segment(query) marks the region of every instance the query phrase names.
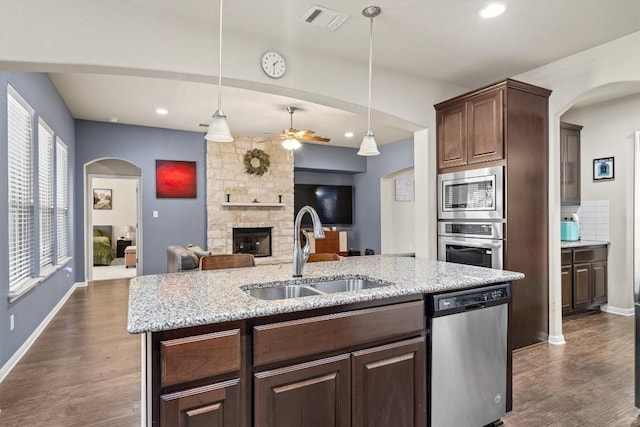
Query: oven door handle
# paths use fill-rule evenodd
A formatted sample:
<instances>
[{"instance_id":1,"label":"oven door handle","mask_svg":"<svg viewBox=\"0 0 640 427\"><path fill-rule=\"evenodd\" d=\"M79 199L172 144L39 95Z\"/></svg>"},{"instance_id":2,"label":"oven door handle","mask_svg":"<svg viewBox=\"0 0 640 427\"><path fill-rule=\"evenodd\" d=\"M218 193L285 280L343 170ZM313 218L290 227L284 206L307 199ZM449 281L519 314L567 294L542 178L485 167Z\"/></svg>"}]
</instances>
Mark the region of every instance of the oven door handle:
<instances>
[{"instance_id":1,"label":"oven door handle","mask_svg":"<svg viewBox=\"0 0 640 427\"><path fill-rule=\"evenodd\" d=\"M440 243L445 244L453 244L467 246L475 248L483 248L500 249L503 245L503 240L489 239L479 239L456 237L447 237L439 236Z\"/></svg>"}]
</instances>

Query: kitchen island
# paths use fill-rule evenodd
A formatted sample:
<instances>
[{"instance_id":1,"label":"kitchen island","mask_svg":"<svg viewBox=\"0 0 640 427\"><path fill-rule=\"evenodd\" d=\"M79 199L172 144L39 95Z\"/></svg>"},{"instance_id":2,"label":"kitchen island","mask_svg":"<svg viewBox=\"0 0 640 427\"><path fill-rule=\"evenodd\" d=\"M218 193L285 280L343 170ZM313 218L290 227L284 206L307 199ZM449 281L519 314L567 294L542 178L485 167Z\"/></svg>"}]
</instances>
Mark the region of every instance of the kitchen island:
<instances>
[{"instance_id":1,"label":"kitchen island","mask_svg":"<svg viewBox=\"0 0 640 427\"><path fill-rule=\"evenodd\" d=\"M402 257L369 256L348 258L342 261L313 263L305 266L304 277L292 279L291 264L269 265L252 268L144 276L133 279L130 286L128 331L143 334L143 425L187 425L191 422L204 421L225 425L344 425L393 422L397 425L426 425L426 396L425 295L523 279L519 273ZM358 278L385 285L366 289L276 300L263 300L249 296L247 289L314 282L345 278Z\"/></svg>"}]
</instances>

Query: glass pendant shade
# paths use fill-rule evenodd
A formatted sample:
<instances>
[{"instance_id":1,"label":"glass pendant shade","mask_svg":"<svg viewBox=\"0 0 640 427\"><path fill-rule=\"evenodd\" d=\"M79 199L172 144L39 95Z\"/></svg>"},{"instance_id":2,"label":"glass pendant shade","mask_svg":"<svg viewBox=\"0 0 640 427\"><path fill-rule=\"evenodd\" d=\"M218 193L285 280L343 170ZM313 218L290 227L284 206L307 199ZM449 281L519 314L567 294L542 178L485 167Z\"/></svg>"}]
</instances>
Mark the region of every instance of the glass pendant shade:
<instances>
[{"instance_id":1,"label":"glass pendant shade","mask_svg":"<svg viewBox=\"0 0 640 427\"><path fill-rule=\"evenodd\" d=\"M369 130L365 136L364 136L360 146L360 150L356 153L361 156L375 156L380 154L379 150L377 149L377 145L374 138L374 134Z\"/></svg>"},{"instance_id":2,"label":"glass pendant shade","mask_svg":"<svg viewBox=\"0 0 640 427\"><path fill-rule=\"evenodd\" d=\"M373 47L373 18L377 16L381 13L381 8L377 6L367 6L362 12L363 16L369 18L370 22L369 44L368 85L368 103L367 126L367 132L362 141L359 150L357 154L361 156L375 156L380 154L377 148L373 133L371 130L371 117L372 69Z\"/></svg>"},{"instance_id":3,"label":"glass pendant shade","mask_svg":"<svg viewBox=\"0 0 640 427\"><path fill-rule=\"evenodd\" d=\"M234 139L231 134L230 129L227 122L226 117L221 110L217 110L214 114L211 122L209 126L207 134L205 136L206 141L218 142L232 142Z\"/></svg>"},{"instance_id":4,"label":"glass pendant shade","mask_svg":"<svg viewBox=\"0 0 640 427\"><path fill-rule=\"evenodd\" d=\"M226 117L221 108L222 78L222 4L223 0L219 0L219 30L218 63L218 108L213 116L206 135L205 136L205 140L215 142L233 142L234 138L231 134L229 126L227 122Z\"/></svg>"}]
</instances>

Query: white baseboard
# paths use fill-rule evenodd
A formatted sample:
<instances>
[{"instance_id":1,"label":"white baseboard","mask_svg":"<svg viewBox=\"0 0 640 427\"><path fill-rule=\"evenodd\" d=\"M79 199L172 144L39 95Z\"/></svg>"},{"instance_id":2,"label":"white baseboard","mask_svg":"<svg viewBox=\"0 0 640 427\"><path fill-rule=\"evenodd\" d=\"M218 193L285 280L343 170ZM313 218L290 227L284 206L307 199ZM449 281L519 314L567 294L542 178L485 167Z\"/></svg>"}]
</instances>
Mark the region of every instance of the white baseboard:
<instances>
[{"instance_id":1,"label":"white baseboard","mask_svg":"<svg viewBox=\"0 0 640 427\"><path fill-rule=\"evenodd\" d=\"M548 340L549 344L556 345L562 345L566 344L566 342L563 335L561 334L559 335L550 335L548 336Z\"/></svg>"},{"instance_id":2,"label":"white baseboard","mask_svg":"<svg viewBox=\"0 0 640 427\"><path fill-rule=\"evenodd\" d=\"M603 305L600 307L601 311L612 314L620 315L625 316L632 316L635 314L635 310L633 307L627 309L615 307L607 305Z\"/></svg>"},{"instance_id":3,"label":"white baseboard","mask_svg":"<svg viewBox=\"0 0 640 427\"><path fill-rule=\"evenodd\" d=\"M82 282L80 283L75 283L54 307L27 339L4 365L0 370L0 383L2 383L6 377L26 353L42 332L62 307L77 287L87 286L87 282Z\"/></svg>"}]
</instances>

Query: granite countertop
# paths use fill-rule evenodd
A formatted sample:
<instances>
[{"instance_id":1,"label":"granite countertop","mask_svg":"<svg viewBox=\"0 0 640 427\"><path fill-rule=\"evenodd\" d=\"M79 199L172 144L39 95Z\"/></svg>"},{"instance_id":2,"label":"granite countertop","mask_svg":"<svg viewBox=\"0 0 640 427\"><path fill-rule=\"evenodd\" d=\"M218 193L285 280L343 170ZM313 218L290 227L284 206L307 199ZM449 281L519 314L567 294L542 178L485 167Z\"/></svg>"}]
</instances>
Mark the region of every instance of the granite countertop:
<instances>
[{"instance_id":1,"label":"granite countertop","mask_svg":"<svg viewBox=\"0 0 640 427\"><path fill-rule=\"evenodd\" d=\"M607 241L601 241L583 240L579 240L577 241L561 241L561 247L562 249L567 248L573 248L589 246L600 245L607 245L610 243Z\"/></svg>"},{"instance_id":2,"label":"granite countertop","mask_svg":"<svg viewBox=\"0 0 640 427\"><path fill-rule=\"evenodd\" d=\"M410 257L363 256L346 258L342 261L309 263L305 265L302 278L292 278L292 264L266 265L249 268L187 272L142 276L132 279L129 288L128 329L130 333L152 332L245 319L306 310L409 295L426 294L480 286L487 284L512 281L524 278L522 273L427 260L420 260ZM391 286L355 291L271 301L257 299L248 295L241 287L265 287L288 283L304 283L321 279L330 280L347 277L357 277L378 282L389 282Z\"/></svg>"}]
</instances>

